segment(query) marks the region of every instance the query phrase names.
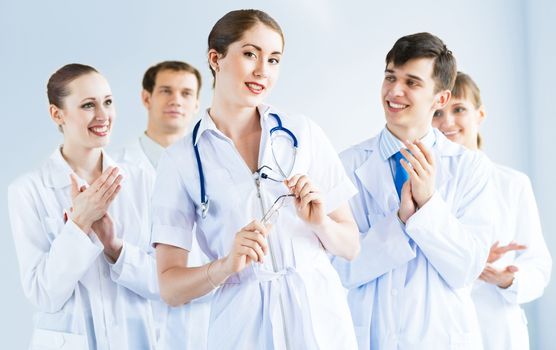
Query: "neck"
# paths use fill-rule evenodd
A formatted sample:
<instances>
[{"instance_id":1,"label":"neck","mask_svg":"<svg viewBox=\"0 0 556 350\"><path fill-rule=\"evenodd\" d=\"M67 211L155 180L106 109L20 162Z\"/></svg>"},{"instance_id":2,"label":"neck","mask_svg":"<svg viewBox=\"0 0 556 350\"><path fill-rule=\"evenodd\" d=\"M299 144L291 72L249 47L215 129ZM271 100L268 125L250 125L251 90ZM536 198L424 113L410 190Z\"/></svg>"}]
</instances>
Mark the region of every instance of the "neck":
<instances>
[{"instance_id":1,"label":"neck","mask_svg":"<svg viewBox=\"0 0 556 350\"><path fill-rule=\"evenodd\" d=\"M175 142L179 139L185 134L185 130L180 130L179 132L171 133L166 133L158 130L149 123L145 134L154 141L163 147L166 148Z\"/></svg>"},{"instance_id":2,"label":"neck","mask_svg":"<svg viewBox=\"0 0 556 350\"><path fill-rule=\"evenodd\" d=\"M102 172L102 148L91 148L75 147L70 144L65 143L62 147L62 155L63 157L71 168L80 178L84 179L87 183L92 184L96 178L98 178Z\"/></svg>"},{"instance_id":3,"label":"neck","mask_svg":"<svg viewBox=\"0 0 556 350\"><path fill-rule=\"evenodd\" d=\"M404 142L406 141L413 142L424 137L430 131L432 127L428 126L420 127L411 126L413 127L403 127L392 125L387 124L386 127L393 135L401 141Z\"/></svg>"},{"instance_id":4,"label":"neck","mask_svg":"<svg viewBox=\"0 0 556 350\"><path fill-rule=\"evenodd\" d=\"M260 131L260 122L258 116L258 112L256 107L247 107L239 106L219 99L215 96L212 105L209 111L209 113L217 128L226 136L233 140L241 139L245 135Z\"/></svg>"}]
</instances>

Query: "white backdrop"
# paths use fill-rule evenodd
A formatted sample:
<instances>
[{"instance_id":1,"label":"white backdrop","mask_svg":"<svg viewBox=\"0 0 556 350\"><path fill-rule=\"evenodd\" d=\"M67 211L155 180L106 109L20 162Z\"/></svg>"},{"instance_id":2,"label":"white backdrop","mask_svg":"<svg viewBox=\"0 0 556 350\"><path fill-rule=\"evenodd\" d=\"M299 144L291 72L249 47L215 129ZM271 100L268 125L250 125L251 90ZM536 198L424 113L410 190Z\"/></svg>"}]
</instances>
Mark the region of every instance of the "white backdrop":
<instances>
[{"instance_id":1,"label":"white backdrop","mask_svg":"<svg viewBox=\"0 0 556 350\"><path fill-rule=\"evenodd\" d=\"M268 101L287 111L300 111L312 117L321 125L339 151L378 132L384 123L379 94L383 75L385 54L400 36L420 31L429 31L441 37L457 57L459 68L474 77L481 89L488 115L483 127L486 151L495 161L514 167L529 174L536 190L549 246L553 247L556 241L552 234L556 225L548 219L556 207L554 186L549 174L555 170L550 144L550 133L556 131L551 89L556 77L553 65L556 60L554 43L556 4L547 0L470 0L453 4L431 0L383 2L315 0L245 1L203 3L190 1L60 1L0 0L0 104L6 127L0 140L1 157L8 160L0 175L0 190L3 199L0 203L0 262L2 273L0 320L1 349L22 349L27 345L32 323L32 309L22 293L7 212L6 188L15 177L38 166L62 140L48 116L45 88L48 77L59 67L70 62L87 63L99 69L110 82L114 93L118 114L111 148L126 144L144 129L146 117L139 98L142 75L147 67L161 60L174 59L185 60L200 68L205 81L201 96L203 109L209 105L211 78L205 59L207 36L214 22L229 10L243 8L257 8L265 10L279 22L285 32L286 44L280 80ZM556 287L552 283L543 298L527 307L534 348L547 349L556 342L556 335L549 326L556 313Z\"/></svg>"}]
</instances>

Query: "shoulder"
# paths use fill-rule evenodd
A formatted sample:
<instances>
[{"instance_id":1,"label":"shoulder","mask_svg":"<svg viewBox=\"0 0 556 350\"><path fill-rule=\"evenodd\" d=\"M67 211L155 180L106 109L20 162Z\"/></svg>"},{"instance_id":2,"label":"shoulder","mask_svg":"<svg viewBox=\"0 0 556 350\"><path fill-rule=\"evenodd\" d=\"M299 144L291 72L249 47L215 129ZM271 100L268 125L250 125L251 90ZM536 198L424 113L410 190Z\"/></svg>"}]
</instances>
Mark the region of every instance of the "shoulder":
<instances>
[{"instance_id":1,"label":"shoulder","mask_svg":"<svg viewBox=\"0 0 556 350\"><path fill-rule=\"evenodd\" d=\"M493 171L494 175L493 178L496 182L499 187L507 189L512 188L512 190L530 188L532 187L529 177L524 173L509 167L502 165L493 163Z\"/></svg>"},{"instance_id":2,"label":"shoulder","mask_svg":"<svg viewBox=\"0 0 556 350\"><path fill-rule=\"evenodd\" d=\"M341 160L346 168L357 168L361 164L367 160L370 154L378 151L379 134L373 137L363 141L350 147L343 151L339 155Z\"/></svg>"}]
</instances>

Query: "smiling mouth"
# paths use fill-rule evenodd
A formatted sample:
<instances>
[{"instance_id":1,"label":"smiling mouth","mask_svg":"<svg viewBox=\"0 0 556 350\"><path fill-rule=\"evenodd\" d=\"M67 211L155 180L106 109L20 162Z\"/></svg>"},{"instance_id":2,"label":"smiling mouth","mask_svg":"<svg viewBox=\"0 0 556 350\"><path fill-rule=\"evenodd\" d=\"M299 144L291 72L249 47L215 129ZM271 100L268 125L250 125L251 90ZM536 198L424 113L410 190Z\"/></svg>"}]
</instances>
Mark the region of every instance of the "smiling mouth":
<instances>
[{"instance_id":1,"label":"smiling mouth","mask_svg":"<svg viewBox=\"0 0 556 350\"><path fill-rule=\"evenodd\" d=\"M101 126L97 126L91 127L89 128L90 132L96 135L97 136L102 137L107 136L110 128L109 129L109 125L105 125Z\"/></svg>"},{"instance_id":2,"label":"smiling mouth","mask_svg":"<svg viewBox=\"0 0 556 350\"><path fill-rule=\"evenodd\" d=\"M265 88L263 85L250 82L252 83L245 83L245 84L250 91L255 94L260 94Z\"/></svg>"},{"instance_id":3,"label":"smiling mouth","mask_svg":"<svg viewBox=\"0 0 556 350\"><path fill-rule=\"evenodd\" d=\"M395 103L390 101L387 101L387 105L392 109L401 110L405 109L409 106L408 105Z\"/></svg>"},{"instance_id":4,"label":"smiling mouth","mask_svg":"<svg viewBox=\"0 0 556 350\"><path fill-rule=\"evenodd\" d=\"M442 132L446 137L450 137L455 135L459 133L461 131L459 130L455 130L453 131L442 131Z\"/></svg>"}]
</instances>

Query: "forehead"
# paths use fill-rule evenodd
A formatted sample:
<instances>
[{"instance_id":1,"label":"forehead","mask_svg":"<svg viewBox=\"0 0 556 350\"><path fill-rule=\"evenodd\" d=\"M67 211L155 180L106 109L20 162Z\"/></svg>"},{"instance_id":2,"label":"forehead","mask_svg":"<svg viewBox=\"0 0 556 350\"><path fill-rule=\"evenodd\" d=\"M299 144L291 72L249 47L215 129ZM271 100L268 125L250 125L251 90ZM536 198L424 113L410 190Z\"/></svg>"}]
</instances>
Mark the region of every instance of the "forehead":
<instances>
[{"instance_id":1,"label":"forehead","mask_svg":"<svg viewBox=\"0 0 556 350\"><path fill-rule=\"evenodd\" d=\"M156 76L155 82L155 86L170 86L178 88L187 88L195 90L198 88L198 84L197 77L192 73L187 71L179 70L174 70L166 69L158 72Z\"/></svg>"},{"instance_id":2,"label":"forehead","mask_svg":"<svg viewBox=\"0 0 556 350\"><path fill-rule=\"evenodd\" d=\"M434 58L418 58L409 60L402 65L395 66L393 62L389 62L385 70L392 71L396 74L404 76L413 76L417 77L426 82L430 82L434 83L433 78L434 62Z\"/></svg>"},{"instance_id":3,"label":"forehead","mask_svg":"<svg viewBox=\"0 0 556 350\"><path fill-rule=\"evenodd\" d=\"M251 28L245 31L239 41L233 43L232 45L237 47L241 47L247 44L255 45L259 47L265 51L272 52L277 52L281 53L283 49L283 43L282 36L277 32L273 29L262 23L258 23Z\"/></svg>"},{"instance_id":4,"label":"forehead","mask_svg":"<svg viewBox=\"0 0 556 350\"><path fill-rule=\"evenodd\" d=\"M80 99L88 97L96 97L101 96L103 97L112 94L110 87L106 79L101 75L97 73L93 72L81 76L75 79L67 85L70 92L70 95L67 97L75 97Z\"/></svg>"}]
</instances>

